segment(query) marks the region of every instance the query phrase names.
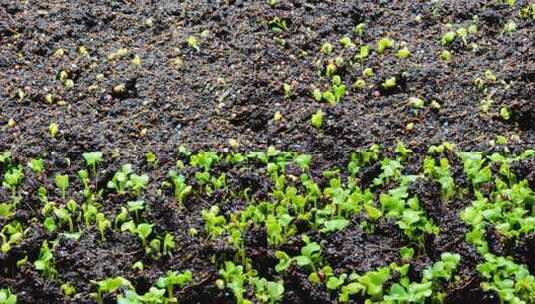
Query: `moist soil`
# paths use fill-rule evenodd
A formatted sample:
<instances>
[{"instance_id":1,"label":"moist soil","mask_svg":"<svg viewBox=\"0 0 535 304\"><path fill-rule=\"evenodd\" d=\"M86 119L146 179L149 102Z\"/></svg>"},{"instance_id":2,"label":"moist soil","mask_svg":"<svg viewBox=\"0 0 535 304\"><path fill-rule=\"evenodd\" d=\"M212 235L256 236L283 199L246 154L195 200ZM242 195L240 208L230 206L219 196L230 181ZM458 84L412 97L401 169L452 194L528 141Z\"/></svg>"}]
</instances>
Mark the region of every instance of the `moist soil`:
<instances>
[{"instance_id":1,"label":"moist soil","mask_svg":"<svg viewBox=\"0 0 535 304\"><path fill-rule=\"evenodd\" d=\"M313 176L322 181L321 171L336 166L345 167L352 151L377 143L389 150L400 140L417 153L407 171L415 172L428 147L449 140L461 150L490 152L504 150L492 144L498 135L508 137L507 150L517 152L535 148L535 33L534 20L519 18L517 8L491 1L464 0L446 1L281 1L272 7L265 1L32 1L0 0L0 151L10 151L20 164L38 155L46 161L46 175L26 178L23 186L25 199L15 216L31 232L8 254L0 254L0 288L9 287L23 303L94 303L89 294L95 291L91 281L121 274L132 281L139 293L146 291L164 271L191 269L195 281L177 294L182 303L233 303L232 295L215 287L219 267L210 261L213 255L222 261L233 256L233 250L226 242L190 237L189 228L204 229L200 211L217 203L225 215L244 208L244 202L230 194L235 190L249 187L257 200L265 198L271 185L262 175L262 166L253 163L241 168L215 168L227 174L228 189L217 191L209 197L194 196L179 210L170 195L155 195L169 168L175 167L180 145L194 151L265 151L269 145L285 151L305 152L314 155ZM178 248L172 258L157 260L147 259L136 237L110 231L105 242L99 242L97 230L86 232L76 241L45 231L38 221L41 206L36 193L40 184L54 190L53 174L59 171L74 174L83 167L82 152L103 151L106 161L99 166L103 185L123 163L132 163L138 171L148 173L152 182L144 198L151 206L144 215L162 231L173 231ZM422 179L411 186L411 193L419 197L422 206L440 228L442 233L425 241L425 248L412 263L415 277L446 250L462 254L457 283L446 286L446 303L500 303L496 295L482 291L475 266L483 259L464 238L468 229L456 215L471 202L469 197L446 206L441 205L439 185ZM399 249L410 243L392 221L382 221L373 234L365 234L355 218L349 228L337 234L313 236L323 244L325 258L337 272L366 272L399 260ZM337 41L345 35L352 37L355 24L366 23L364 34L354 40L374 47L378 39L388 36L412 50L409 59L372 52L363 64L347 65L338 72L349 88L367 66L375 71L364 90L350 89L336 106L315 102L310 93L312 87L326 88L331 81L321 74L324 64L334 57L319 52L323 43L332 42L336 54L349 60L356 51L342 48ZM43 279L30 265L17 268L14 263L26 255L31 262L38 258L41 242L58 238L54 257L60 281L73 283L79 295L73 299L65 297L57 284ZM294 267L285 274L285 303L335 303L336 297L310 283L305 272ZM534 235L510 244L490 228L486 234L493 252L513 255L534 273ZM246 240L247 252L259 274L269 278L276 261L273 250L267 246L264 230L252 229ZM442 35L449 30L446 24L469 26L477 15L478 32L468 36L466 43L457 39L447 48L453 53L450 62L440 61ZM515 172L535 185L533 160L513 164ZM112 215L125 199L104 191L104 213ZM473 84L490 69L497 78L484 93ZM415 96L441 105L415 110L406 101ZM310 116L320 108L325 114L321 132L309 124ZM456 184L467 183L460 161L451 159ZM379 167L373 165L362 172L361 181L365 186L378 174ZM394 90L383 90L380 83L393 75L399 80ZM302 243L297 237L284 246L287 253L297 253ZM158 156L158 167L149 167L143 158L149 150ZM108 55L124 47L130 51L124 59L108 60ZM287 29L281 32L272 30L275 16L287 22ZM58 76L63 69L75 85L68 90ZM488 97L494 100L488 113L481 113L480 101ZM511 34L501 32L508 21L515 20L518 29ZM54 138L49 135L49 124L56 121L60 131ZM199 40L197 51L185 42L193 34ZM142 259L146 270L134 271L130 266ZM283 82L292 85L292 96L284 96ZM504 119L499 113L502 106L510 109L510 119ZM10 194L3 190L0 201L7 200ZM142 60L140 65L131 64L136 55ZM283 116L280 120L272 119L277 111ZM88 54L80 54L79 47L84 46ZM113 90L117 85L124 85L124 90Z\"/></svg>"}]
</instances>

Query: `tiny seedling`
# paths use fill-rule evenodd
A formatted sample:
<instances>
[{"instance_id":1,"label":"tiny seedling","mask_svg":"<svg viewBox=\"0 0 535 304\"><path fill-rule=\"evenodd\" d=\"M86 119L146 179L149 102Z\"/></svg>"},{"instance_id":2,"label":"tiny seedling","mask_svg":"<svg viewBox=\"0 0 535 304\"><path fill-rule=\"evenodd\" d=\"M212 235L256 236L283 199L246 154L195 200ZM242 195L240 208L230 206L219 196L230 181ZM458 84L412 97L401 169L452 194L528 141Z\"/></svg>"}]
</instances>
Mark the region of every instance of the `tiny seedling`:
<instances>
[{"instance_id":1,"label":"tiny seedling","mask_svg":"<svg viewBox=\"0 0 535 304\"><path fill-rule=\"evenodd\" d=\"M319 108L311 117L310 121L313 127L317 129L319 129L322 127L323 123L323 111L320 109Z\"/></svg>"},{"instance_id":2,"label":"tiny seedling","mask_svg":"<svg viewBox=\"0 0 535 304\"><path fill-rule=\"evenodd\" d=\"M55 177L55 182L56 186L60 189L62 198L64 201L66 196L66 191L69 186L69 177L70 176L66 175L57 174Z\"/></svg>"},{"instance_id":3,"label":"tiny seedling","mask_svg":"<svg viewBox=\"0 0 535 304\"><path fill-rule=\"evenodd\" d=\"M380 55L381 54L386 50L392 48L394 44L394 42L392 39L388 38L385 37L380 39L377 44L377 51Z\"/></svg>"}]
</instances>

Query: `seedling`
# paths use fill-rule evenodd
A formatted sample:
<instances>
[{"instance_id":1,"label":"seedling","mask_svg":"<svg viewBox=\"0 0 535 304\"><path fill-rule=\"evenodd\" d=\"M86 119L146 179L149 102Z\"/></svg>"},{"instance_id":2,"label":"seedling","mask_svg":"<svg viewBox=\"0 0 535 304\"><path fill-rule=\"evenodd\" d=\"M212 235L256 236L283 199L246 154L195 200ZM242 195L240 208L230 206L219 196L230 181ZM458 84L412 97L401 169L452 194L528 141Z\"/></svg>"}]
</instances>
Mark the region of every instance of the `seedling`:
<instances>
[{"instance_id":1,"label":"seedling","mask_svg":"<svg viewBox=\"0 0 535 304\"><path fill-rule=\"evenodd\" d=\"M365 68L362 73L363 77L364 77L368 78L373 76L374 74L373 69L371 68Z\"/></svg>"},{"instance_id":2,"label":"seedling","mask_svg":"<svg viewBox=\"0 0 535 304\"><path fill-rule=\"evenodd\" d=\"M105 230L111 227L111 223L110 221L106 219L105 215L102 213L97 213L95 217L96 219L97 227L100 234L101 239L103 242L106 238L105 237Z\"/></svg>"},{"instance_id":3,"label":"seedling","mask_svg":"<svg viewBox=\"0 0 535 304\"><path fill-rule=\"evenodd\" d=\"M312 115L310 120L313 127L317 129L319 129L322 127L323 123L323 112L320 108L319 110L317 110L315 114Z\"/></svg>"},{"instance_id":4,"label":"seedling","mask_svg":"<svg viewBox=\"0 0 535 304\"><path fill-rule=\"evenodd\" d=\"M192 281L192 275L191 271L187 270L182 273L179 273L175 271L167 271L166 276L158 279L156 284L159 288L167 290L167 297L168 303L176 303L178 302L174 295L174 286L181 288Z\"/></svg>"},{"instance_id":5,"label":"seedling","mask_svg":"<svg viewBox=\"0 0 535 304\"><path fill-rule=\"evenodd\" d=\"M507 121L508 120L511 118L511 112L506 106L500 108L500 116L502 119Z\"/></svg>"},{"instance_id":6,"label":"seedling","mask_svg":"<svg viewBox=\"0 0 535 304\"><path fill-rule=\"evenodd\" d=\"M267 303L271 304L278 303L283 299L284 291L284 285L282 281L277 282L269 281L264 278L257 278L255 277L250 280L255 287L255 295L256 299L262 303Z\"/></svg>"},{"instance_id":7,"label":"seedling","mask_svg":"<svg viewBox=\"0 0 535 304\"><path fill-rule=\"evenodd\" d=\"M362 61L369 56L369 47L368 45L364 45L360 47L359 52L357 55L355 55L356 58Z\"/></svg>"},{"instance_id":8,"label":"seedling","mask_svg":"<svg viewBox=\"0 0 535 304\"><path fill-rule=\"evenodd\" d=\"M24 177L23 169L19 166L20 167L14 167L12 168L4 174L4 179L2 185L11 191L13 203L17 203L19 199L18 193L18 189L24 179L25 175Z\"/></svg>"},{"instance_id":9,"label":"seedling","mask_svg":"<svg viewBox=\"0 0 535 304\"><path fill-rule=\"evenodd\" d=\"M388 90L392 89L392 88L396 87L397 84L396 79L395 77L391 77L386 79L385 80L381 85L383 89Z\"/></svg>"},{"instance_id":10,"label":"seedling","mask_svg":"<svg viewBox=\"0 0 535 304\"><path fill-rule=\"evenodd\" d=\"M354 31L359 37L363 35L365 27L366 27L365 23L361 23L357 24L353 29L353 33Z\"/></svg>"},{"instance_id":11,"label":"seedling","mask_svg":"<svg viewBox=\"0 0 535 304\"><path fill-rule=\"evenodd\" d=\"M200 51L198 39L194 36L190 36L186 39L186 44L187 42L188 46L196 50L197 52Z\"/></svg>"},{"instance_id":12,"label":"seedling","mask_svg":"<svg viewBox=\"0 0 535 304\"><path fill-rule=\"evenodd\" d=\"M219 207L214 205L208 210L204 210L201 212L203 220L205 221L205 228L208 233L209 237L213 239L217 237L222 234L225 230L224 225L226 224L226 220L224 216L219 215Z\"/></svg>"},{"instance_id":13,"label":"seedling","mask_svg":"<svg viewBox=\"0 0 535 304\"><path fill-rule=\"evenodd\" d=\"M450 62L448 61L450 61L452 56L451 52L447 50L443 50L440 55L440 58L444 61Z\"/></svg>"},{"instance_id":14,"label":"seedling","mask_svg":"<svg viewBox=\"0 0 535 304\"><path fill-rule=\"evenodd\" d=\"M444 46L446 46L451 43L455 39L456 33L452 31L449 31L442 36L441 40L441 44Z\"/></svg>"},{"instance_id":15,"label":"seedling","mask_svg":"<svg viewBox=\"0 0 535 304\"><path fill-rule=\"evenodd\" d=\"M137 201L131 201L127 202L128 210L128 212L133 213L135 221L138 223L140 222L140 214L139 216L140 211L144 210L145 206L145 202L141 200Z\"/></svg>"},{"instance_id":16,"label":"seedling","mask_svg":"<svg viewBox=\"0 0 535 304\"><path fill-rule=\"evenodd\" d=\"M392 48L394 44L394 42L392 39L388 38L382 38L378 41L377 46L377 51L380 55L381 54L386 50Z\"/></svg>"},{"instance_id":17,"label":"seedling","mask_svg":"<svg viewBox=\"0 0 535 304\"><path fill-rule=\"evenodd\" d=\"M49 129L49 133L53 139L54 139L59 131L59 127L57 123L53 122L51 124L50 122L48 129Z\"/></svg>"},{"instance_id":18,"label":"seedling","mask_svg":"<svg viewBox=\"0 0 535 304\"><path fill-rule=\"evenodd\" d=\"M102 295L109 293L113 293L122 288L126 288L133 289L132 283L126 279L122 277L118 276L119 277L109 278L99 281L90 281L97 285L97 294L94 295L96 299L97 303L102 304Z\"/></svg>"},{"instance_id":19,"label":"seedling","mask_svg":"<svg viewBox=\"0 0 535 304\"><path fill-rule=\"evenodd\" d=\"M87 166L91 168L93 172L93 176L97 175L96 167L98 163L102 162L103 154L102 152L90 152L86 153L83 153L83 157L85 161Z\"/></svg>"},{"instance_id":20,"label":"seedling","mask_svg":"<svg viewBox=\"0 0 535 304\"><path fill-rule=\"evenodd\" d=\"M46 279L50 279L54 277L57 273L53 265L54 261L54 257L48 246L48 242L45 240L42 244L40 251L39 258L34 263L36 270L40 271Z\"/></svg>"},{"instance_id":21,"label":"seedling","mask_svg":"<svg viewBox=\"0 0 535 304\"><path fill-rule=\"evenodd\" d=\"M286 83L283 84L284 97L287 99L291 98L293 94L293 89L291 85Z\"/></svg>"},{"instance_id":22,"label":"seedling","mask_svg":"<svg viewBox=\"0 0 535 304\"><path fill-rule=\"evenodd\" d=\"M410 97L409 100L409 104L410 102L411 106L417 109L420 109L424 107L424 100L420 98L414 97Z\"/></svg>"},{"instance_id":23,"label":"seedling","mask_svg":"<svg viewBox=\"0 0 535 304\"><path fill-rule=\"evenodd\" d=\"M346 37L341 38L339 41L341 45L345 48L350 48L355 46L355 45L351 40L351 38L350 38L346 36Z\"/></svg>"},{"instance_id":24,"label":"seedling","mask_svg":"<svg viewBox=\"0 0 535 304\"><path fill-rule=\"evenodd\" d=\"M40 175L44 170L44 163L42 159L31 159L27 164L30 169L37 175Z\"/></svg>"},{"instance_id":25,"label":"seedling","mask_svg":"<svg viewBox=\"0 0 535 304\"><path fill-rule=\"evenodd\" d=\"M169 178L173 184L174 186L175 199L176 199L179 206L179 207L183 207L183 203L185 198L191 193L192 189L192 187L186 184L185 181L185 177L182 175L173 170L171 170L168 174Z\"/></svg>"},{"instance_id":26,"label":"seedling","mask_svg":"<svg viewBox=\"0 0 535 304\"><path fill-rule=\"evenodd\" d=\"M333 45L328 42L324 43L321 47L321 52L327 55L329 55L333 50Z\"/></svg>"},{"instance_id":27,"label":"seedling","mask_svg":"<svg viewBox=\"0 0 535 304\"><path fill-rule=\"evenodd\" d=\"M362 79L358 79L354 82L353 86L354 88L361 89L365 88L366 84L366 82Z\"/></svg>"},{"instance_id":28,"label":"seedling","mask_svg":"<svg viewBox=\"0 0 535 304\"><path fill-rule=\"evenodd\" d=\"M12 292L8 289L0 289L0 303L3 304L16 304L17 302L17 296L11 293Z\"/></svg>"},{"instance_id":29,"label":"seedling","mask_svg":"<svg viewBox=\"0 0 535 304\"><path fill-rule=\"evenodd\" d=\"M516 23L514 21L510 20L505 24L503 31L502 30L502 35L505 34L513 35L511 34L516 31L517 27Z\"/></svg>"},{"instance_id":30,"label":"seedling","mask_svg":"<svg viewBox=\"0 0 535 304\"><path fill-rule=\"evenodd\" d=\"M397 56L400 58L406 58L410 56L411 54L410 50L406 47L403 48L399 50L398 49Z\"/></svg>"},{"instance_id":31,"label":"seedling","mask_svg":"<svg viewBox=\"0 0 535 304\"><path fill-rule=\"evenodd\" d=\"M56 186L60 189L62 198L65 202L66 192L66 191L69 186L69 176L67 175L56 174L55 178L55 182Z\"/></svg>"}]
</instances>

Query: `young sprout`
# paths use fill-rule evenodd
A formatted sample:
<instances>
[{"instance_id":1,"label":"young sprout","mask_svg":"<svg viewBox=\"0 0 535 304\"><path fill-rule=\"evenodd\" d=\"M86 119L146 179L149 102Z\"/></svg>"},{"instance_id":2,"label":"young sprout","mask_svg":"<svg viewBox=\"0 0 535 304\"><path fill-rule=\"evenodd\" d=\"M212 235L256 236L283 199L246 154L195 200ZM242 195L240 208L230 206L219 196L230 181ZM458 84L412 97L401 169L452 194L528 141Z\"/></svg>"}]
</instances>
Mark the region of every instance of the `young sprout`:
<instances>
[{"instance_id":1,"label":"young sprout","mask_svg":"<svg viewBox=\"0 0 535 304\"><path fill-rule=\"evenodd\" d=\"M340 44L345 48L350 48L355 46L355 45L351 40L349 37L345 36L339 40Z\"/></svg>"},{"instance_id":2,"label":"young sprout","mask_svg":"<svg viewBox=\"0 0 535 304\"><path fill-rule=\"evenodd\" d=\"M366 82L362 79L358 78L360 79L358 79L354 82L353 87L358 88L356 89L361 89L365 88L366 84Z\"/></svg>"},{"instance_id":3,"label":"young sprout","mask_svg":"<svg viewBox=\"0 0 535 304\"><path fill-rule=\"evenodd\" d=\"M410 50L406 47L403 48L399 50L398 51L397 56L400 58L406 58L410 56L411 54Z\"/></svg>"},{"instance_id":4,"label":"young sprout","mask_svg":"<svg viewBox=\"0 0 535 304\"><path fill-rule=\"evenodd\" d=\"M67 223L69 228L69 232L72 233L74 232L74 225L70 215L69 214L66 209L62 208L55 208L54 211L55 216L62 222Z\"/></svg>"},{"instance_id":5,"label":"young sprout","mask_svg":"<svg viewBox=\"0 0 535 304\"><path fill-rule=\"evenodd\" d=\"M286 83L283 84L284 97L287 99L291 98L293 94L293 89L291 85Z\"/></svg>"},{"instance_id":6,"label":"young sprout","mask_svg":"<svg viewBox=\"0 0 535 304\"><path fill-rule=\"evenodd\" d=\"M189 36L186 40L188 46L196 50L196 51L200 51L198 44L198 39L194 36Z\"/></svg>"},{"instance_id":7,"label":"young sprout","mask_svg":"<svg viewBox=\"0 0 535 304\"><path fill-rule=\"evenodd\" d=\"M17 296L11 293L12 292L8 289L0 289L0 303L5 304L16 304L17 302Z\"/></svg>"},{"instance_id":8,"label":"young sprout","mask_svg":"<svg viewBox=\"0 0 535 304\"><path fill-rule=\"evenodd\" d=\"M441 44L444 46L446 46L451 43L455 39L456 33L451 31L449 31L442 36L441 40Z\"/></svg>"},{"instance_id":9,"label":"young sprout","mask_svg":"<svg viewBox=\"0 0 535 304\"><path fill-rule=\"evenodd\" d=\"M140 220L139 212L145 209L145 202L141 200L138 201L131 201L127 202L128 210L130 213L134 213L134 218L138 223Z\"/></svg>"},{"instance_id":10,"label":"young sprout","mask_svg":"<svg viewBox=\"0 0 535 304\"><path fill-rule=\"evenodd\" d=\"M31 159L27 164L27 165L36 175L40 175L44 170L44 163L42 159Z\"/></svg>"},{"instance_id":11,"label":"young sprout","mask_svg":"<svg viewBox=\"0 0 535 304\"><path fill-rule=\"evenodd\" d=\"M366 27L365 23L360 23L358 24L354 27L353 32L357 34L357 36L361 37L363 35L365 27Z\"/></svg>"},{"instance_id":12,"label":"young sprout","mask_svg":"<svg viewBox=\"0 0 535 304\"><path fill-rule=\"evenodd\" d=\"M502 35L504 34L508 34L510 35L517 30L517 26L515 22L511 20L509 20L505 25L503 31L502 30Z\"/></svg>"},{"instance_id":13,"label":"young sprout","mask_svg":"<svg viewBox=\"0 0 535 304\"><path fill-rule=\"evenodd\" d=\"M423 108L424 106L424 100L420 98L414 97L410 97L409 99L409 103L410 103L412 107L419 109Z\"/></svg>"},{"instance_id":14,"label":"young sprout","mask_svg":"<svg viewBox=\"0 0 535 304\"><path fill-rule=\"evenodd\" d=\"M168 173L169 177L174 186L175 190L175 197L179 206L180 207L184 207L183 203L185 198L191 193L192 189L192 187L186 184L185 179L185 177L181 174L179 175L176 171L172 170Z\"/></svg>"},{"instance_id":15,"label":"young sprout","mask_svg":"<svg viewBox=\"0 0 535 304\"><path fill-rule=\"evenodd\" d=\"M283 117L280 111L276 111L273 117L273 120L279 122L277 121L281 121L283 118Z\"/></svg>"},{"instance_id":16,"label":"young sprout","mask_svg":"<svg viewBox=\"0 0 535 304\"><path fill-rule=\"evenodd\" d=\"M394 77L390 77L386 79L385 80L382 84L381 84L383 88L384 89L388 90L393 88L396 87L397 83L396 78Z\"/></svg>"},{"instance_id":17,"label":"young sprout","mask_svg":"<svg viewBox=\"0 0 535 304\"><path fill-rule=\"evenodd\" d=\"M59 130L59 127L57 123L53 122L51 123L50 123L48 128L49 130L49 132L52 138L55 138Z\"/></svg>"},{"instance_id":18,"label":"young sprout","mask_svg":"<svg viewBox=\"0 0 535 304\"><path fill-rule=\"evenodd\" d=\"M371 68L365 68L362 73L363 77L364 77L368 78L373 76L374 74L373 69Z\"/></svg>"},{"instance_id":19,"label":"young sprout","mask_svg":"<svg viewBox=\"0 0 535 304\"><path fill-rule=\"evenodd\" d=\"M318 109L311 117L310 121L311 121L312 126L316 128L316 129L320 129L322 127L323 121L323 111L320 109Z\"/></svg>"},{"instance_id":20,"label":"young sprout","mask_svg":"<svg viewBox=\"0 0 535 304\"><path fill-rule=\"evenodd\" d=\"M96 219L97 227L101 237L101 241L103 241L106 239L105 236L105 230L111 227L111 223L110 221L106 219L105 215L102 213L97 213L95 217Z\"/></svg>"},{"instance_id":21,"label":"young sprout","mask_svg":"<svg viewBox=\"0 0 535 304\"><path fill-rule=\"evenodd\" d=\"M172 256L172 251L175 247L176 246L175 244L174 237L172 234L168 233L166 233L163 239L163 255L165 256L169 255Z\"/></svg>"},{"instance_id":22,"label":"young sprout","mask_svg":"<svg viewBox=\"0 0 535 304\"><path fill-rule=\"evenodd\" d=\"M377 52L380 54L382 54L385 50L393 47L394 43L395 42L391 39L386 37L380 39L377 44Z\"/></svg>"},{"instance_id":23,"label":"young sprout","mask_svg":"<svg viewBox=\"0 0 535 304\"><path fill-rule=\"evenodd\" d=\"M60 189L61 193L62 199L65 200L66 191L69 186L69 176L67 175L56 174L55 178L55 182L56 186Z\"/></svg>"},{"instance_id":24,"label":"young sprout","mask_svg":"<svg viewBox=\"0 0 535 304\"><path fill-rule=\"evenodd\" d=\"M148 150L150 151L146 152L145 157L147 162L150 166L154 167L158 164L158 160L156 154L152 151Z\"/></svg>"},{"instance_id":25,"label":"young sprout","mask_svg":"<svg viewBox=\"0 0 535 304\"><path fill-rule=\"evenodd\" d=\"M166 289L167 293L168 301L170 303L177 303L177 299L175 298L173 290L175 286L181 288L192 281L192 275L191 271L187 270L182 273L179 273L175 271L167 271L166 276L158 279L156 283L156 286L163 289Z\"/></svg>"},{"instance_id":26,"label":"young sprout","mask_svg":"<svg viewBox=\"0 0 535 304\"><path fill-rule=\"evenodd\" d=\"M321 47L321 52L327 55L328 55L333 52L333 47L331 43L328 42L324 43Z\"/></svg>"},{"instance_id":27,"label":"young sprout","mask_svg":"<svg viewBox=\"0 0 535 304\"><path fill-rule=\"evenodd\" d=\"M50 279L54 277L57 272L54 267L53 262L54 264L54 257L48 246L48 242L45 240L42 244L40 251L39 257L34 263L35 269L41 272L46 279Z\"/></svg>"},{"instance_id":28,"label":"young sprout","mask_svg":"<svg viewBox=\"0 0 535 304\"><path fill-rule=\"evenodd\" d=\"M66 90L69 90L73 88L74 86L74 81L71 79L67 79L66 81L65 79L64 85Z\"/></svg>"},{"instance_id":29,"label":"young sprout","mask_svg":"<svg viewBox=\"0 0 535 304\"><path fill-rule=\"evenodd\" d=\"M142 223L137 226L135 231L142 242L145 248L147 248L147 240L150 235L152 232L153 224Z\"/></svg>"},{"instance_id":30,"label":"young sprout","mask_svg":"<svg viewBox=\"0 0 535 304\"><path fill-rule=\"evenodd\" d=\"M76 292L76 291L75 287L71 284L69 283L65 283L60 286L60 287L64 295L68 297L72 297ZM0 303L2 303L1 300Z\"/></svg>"},{"instance_id":31,"label":"young sprout","mask_svg":"<svg viewBox=\"0 0 535 304\"><path fill-rule=\"evenodd\" d=\"M270 6L274 6L280 1L278 0L267 0L267 1Z\"/></svg>"},{"instance_id":32,"label":"young sprout","mask_svg":"<svg viewBox=\"0 0 535 304\"><path fill-rule=\"evenodd\" d=\"M320 89L316 88L314 88L312 92L312 95L315 101L320 102L321 102L322 98L322 93Z\"/></svg>"},{"instance_id":33,"label":"young sprout","mask_svg":"<svg viewBox=\"0 0 535 304\"><path fill-rule=\"evenodd\" d=\"M334 75L335 71L336 73L336 69L337 69L335 64L331 63L329 63L326 67L326 75L330 77L330 76Z\"/></svg>"},{"instance_id":34,"label":"young sprout","mask_svg":"<svg viewBox=\"0 0 535 304\"><path fill-rule=\"evenodd\" d=\"M449 61L451 60L451 56L452 56L451 52L447 50L443 50L440 55L440 58L444 61L450 62Z\"/></svg>"},{"instance_id":35,"label":"young sprout","mask_svg":"<svg viewBox=\"0 0 535 304\"><path fill-rule=\"evenodd\" d=\"M16 167L12 168L4 174L4 179L2 183L3 186L11 190L13 202L17 202L18 201L18 197L17 193L18 189L18 186L22 184L24 177L23 169L20 167Z\"/></svg>"},{"instance_id":36,"label":"young sprout","mask_svg":"<svg viewBox=\"0 0 535 304\"><path fill-rule=\"evenodd\" d=\"M457 28L456 35L460 37L464 44L467 44L467 42L466 40L468 36L468 32L466 28L462 27L458 29Z\"/></svg>"},{"instance_id":37,"label":"young sprout","mask_svg":"<svg viewBox=\"0 0 535 304\"><path fill-rule=\"evenodd\" d=\"M511 116L511 112L506 106L500 108L500 117L505 120L509 120Z\"/></svg>"},{"instance_id":38,"label":"young sprout","mask_svg":"<svg viewBox=\"0 0 535 304\"><path fill-rule=\"evenodd\" d=\"M356 58L362 61L363 60L369 56L369 47L368 45L364 45L360 47L359 52L357 55L355 55Z\"/></svg>"},{"instance_id":39,"label":"young sprout","mask_svg":"<svg viewBox=\"0 0 535 304\"><path fill-rule=\"evenodd\" d=\"M118 49L114 52L108 55L107 59L110 61L121 59L129 55L129 50L125 48L122 48Z\"/></svg>"},{"instance_id":40,"label":"young sprout","mask_svg":"<svg viewBox=\"0 0 535 304\"><path fill-rule=\"evenodd\" d=\"M87 166L91 168L93 172L93 176L96 176L97 172L96 173L96 168L97 164L101 162L103 157L103 153L101 152L88 152L82 154Z\"/></svg>"}]
</instances>

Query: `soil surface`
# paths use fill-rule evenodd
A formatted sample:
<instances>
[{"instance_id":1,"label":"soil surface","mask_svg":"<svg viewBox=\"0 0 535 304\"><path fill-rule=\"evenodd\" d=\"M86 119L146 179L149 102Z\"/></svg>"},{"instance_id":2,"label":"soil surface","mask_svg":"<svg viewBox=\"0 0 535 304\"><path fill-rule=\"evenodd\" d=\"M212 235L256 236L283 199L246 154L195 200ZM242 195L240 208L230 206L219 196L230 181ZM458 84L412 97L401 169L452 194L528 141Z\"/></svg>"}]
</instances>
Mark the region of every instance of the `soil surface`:
<instances>
[{"instance_id":1,"label":"soil surface","mask_svg":"<svg viewBox=\"0 0 535 304\"><path fill-rule=\"evenodd\" d=\"M193 151L264 151L269 148L313 154L312 176L327 187L322 171L334 167L346 167L352 151L380 143L389 154L400 140L416 153L406 166L406 174L418 173L427 147L447 141L466 151L522 151L535 148L535 21L518 16L523 0L513 7L493 1L469 0L425 1L305 1L281 0L272 7L265 1L163 1L121 0L76 1L0 0L0 151L10 151L17 163L25 164L30 158L43 157L46 173L38 177L28 170L22 187L24 199L14 217L30 230L23 240L7 254L0 253L0 288L9 287L21 303L93 303L91 281L119 275L129 279L142 294L167 270L192 270L195 281L176 294L181 303L234 303L233 294L215 287L220 261L234 257L235 251L224 241L208 241L200 211L217 204L225 215L244 208L245 201L234 194L248 187L256 201L267 199L271 184L263 165L253 161L243 166L216 165L215 173L226 172L228 189L215 191L210 197L193 195L183 209L178 210L171 190L159 196L159 187L180 157L178 151L182 145ZM74 181L77 170L84 168L82 152L103 151L106 160L99 165L102 188L124 162L133 164L137 171L149 174L151 183L143 198L150 207L143 214L160 232L172 231L178 248L172 257L158 260L148 259L136 236L110 231L105 242L100 242L98 231L94 227L76 241L43 229L37 190L43 184L49 191L50 200L62 199L54 184L54 173L69 173ZM465 239L468 229L457 214L471 203L472 196L441 206L439 184L422 178L410 186L411 195L417 196L423 209L440 228L442 233L427 240L413 264L415 277L445 251L458 252L462 257L456 283L445 286L446 303L500 303L496 295L482 290L476 266L483 259ZM322 242L325 258L337 272L365 272L399 261L399 248L411 244L392 221L382 221L371 235L364 232L357 217L344 232L314 236ZM336 296L309 283L306 272L293 267L284 276L286 292L283 303L336 303ZM487 237L494 252L512 256L535 272L533 233L511 243L489 228ZM274 250L266 244L265 230L253 228L246 237L246 249L257 272L270 279L275 263ZM326 89L332 81L325 74L325 65L339 56L346 61L337 72L349 89L337 105L314 101L312 88ZM57 282L46 280L29 264L17 269L16 262L25 257L35 262L43 240L58 240L54 247ZM343 48L338 41L345 36L352 38L356 45L368 44L373 50L381 37L394 39L396 47L381 54L374 51L363 61L353 59L359 48ZM477 23L477 31L444 47L440 41L444 33ZM513 163L514 172L535 187L534 159ZM104 191L102 211L113 215L129 199ZM379 174L378 163L362 170L360 180L365 187ZM461 162L452 156L450 161L457 185L466 184ZM324 112L322 129L313 128L309 119L319 108ZM78 295L72 299L63 295L60 282L72 282ZM298 236L285 245L285 252L296 254L303 244ZM408 103L410 96L423 99L426 106L417 110ZM156 167L147 164L144 155L151 150L159 159ZM381 85L388 77L397 77L396 88L385 90ZM410 58L399 58L395 52L404 45L411 51ZM72 198L82 201L81 186L72 184ZM516 22L516 31L507 34L502 30L509 21ZM333 54L323 54L320 49L328 41L334 46ZM367 87L358 90L351 85L359 78L365 79ZM287 29L278 32L273 20L285 20ZM484 91L473 84L476 78L487 79ZM145 270L132 270L131 264L142 259ZM355 34L354 27L361 22L366 24L362 35ZM481 110L481 100L493 100L488 111ZM507 146L494 144L498 135L507 138ZM198 40L197 50L186 42L192 35ZM373 68L374 76L363 78L363 68ZM0 202L9 200L10 192L2 188ZM439 59L445 49L452 53L450 61ZM58 124L58 135L50 135L50 123ZM128 53L115 59L111 55L124 48ZM285 96L284 83L292 86L291 96ZM201 237L192 237L190 227L199 230ZM499 112L506 107L510 115L506 120ZM486 71L492 71L495 81L485 78ZM64 79L73 80L71 88ZM8 222L0 218L0 227ZM195 171L185 173L193 178Z\"/></svg>"}]
</instances>

